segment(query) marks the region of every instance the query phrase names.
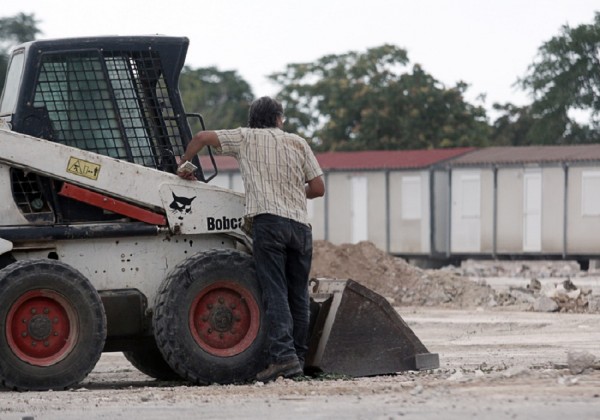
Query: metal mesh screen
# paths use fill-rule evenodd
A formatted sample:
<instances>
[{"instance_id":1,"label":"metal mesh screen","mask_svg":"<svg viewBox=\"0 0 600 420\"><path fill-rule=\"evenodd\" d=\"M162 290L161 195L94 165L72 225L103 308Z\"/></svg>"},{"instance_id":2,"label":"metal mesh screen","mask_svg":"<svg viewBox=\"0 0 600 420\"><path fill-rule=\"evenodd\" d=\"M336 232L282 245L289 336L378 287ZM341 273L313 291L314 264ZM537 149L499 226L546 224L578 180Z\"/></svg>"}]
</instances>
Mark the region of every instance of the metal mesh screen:
<instances>
[{"instance_id":1,"label":"metal mesh screen","mask_svg":"<svg viewBox=\"0 0 600 420\"><path fill-rule=\"evenodd\" d=\"M14 201L27 218L31 214L37 213L50 212L50 208L41 191L41 187L38 183L38 177L33 173L24 173L23 171L13 168L11 171L11 176ZM51 216L49 220L54 220Z\"/></svg>"},{"instance_id":2,"label":"metal mesh screen","mask_svg":"<svg viewBox=\"0 0 600 420\"><path fill-rule=\"evenodd\" d=\"M162 75L161 63L157 53L152 51L82 51L71 53L59 53L45 54L42 59L34 97L34 106L46 108L52 127L53 141L170 172L175 171L172 156L182 154L181 133L168 94L168 88Z\"/></svg>"}]
</instances>

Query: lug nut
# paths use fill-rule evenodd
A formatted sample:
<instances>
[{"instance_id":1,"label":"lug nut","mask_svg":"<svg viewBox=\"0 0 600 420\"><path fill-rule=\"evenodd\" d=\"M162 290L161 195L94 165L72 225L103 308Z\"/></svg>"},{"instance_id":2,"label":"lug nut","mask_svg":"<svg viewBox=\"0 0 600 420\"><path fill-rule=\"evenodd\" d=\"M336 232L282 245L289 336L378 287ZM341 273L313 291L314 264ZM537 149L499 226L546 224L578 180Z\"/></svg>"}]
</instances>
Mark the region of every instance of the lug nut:
<instances>
[{"instance_id":1,"label":"lug nut","mask_svg":"<svg viewBox=\"0 0 600 420\"><path fill-rule=\"evenodd\" d=\"M36 314L37 312L38 311L34 308L32 308L31 311L32 314Z\"/></svg>"},{"instance_id":2,"label":"lug nut","mask_svg":"<svg viewBox=\"0 0 600 420\"><path fill-rule=\"evenodd\" d=\"M220 304L223 304L224 303L224 299L221 297L219 297L218 300Z\"/></svg>"}]
</instances>

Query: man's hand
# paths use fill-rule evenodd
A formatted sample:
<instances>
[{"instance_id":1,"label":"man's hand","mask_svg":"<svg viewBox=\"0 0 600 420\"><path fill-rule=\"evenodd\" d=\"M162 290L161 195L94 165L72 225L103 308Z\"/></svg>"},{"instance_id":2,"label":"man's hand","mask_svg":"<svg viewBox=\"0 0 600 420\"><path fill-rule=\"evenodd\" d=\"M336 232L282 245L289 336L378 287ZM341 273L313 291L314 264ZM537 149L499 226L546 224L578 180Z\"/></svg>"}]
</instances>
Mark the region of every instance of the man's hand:
<instances>
[{"instance_id":1,"label":"man's hand","mask_svg":"<svg viewBox=\"0 0 600 420\"><path fill-rule=\"evenodd\" d=\"M219 148L221 147L217 134L213 131L202 131L194 135L187 147L182 157L176 157L178 165L182 161L177 170L177 175L182 178L188 180L197 180L193 171L190 172L183 170L182 166L189 162L204 146L211 146Z\"/></svg>"},{"instance_id":2,"label":"man's hand","mask_svg":"<svg viewBox=\"0 0 600 420\"><path fill-rule=\"evenodd\" d=\"M306 196L309 200L310 199L321 197L325 194L325 185L322 176L319 176L307 182L305 186Z\"/></svg>"},{"instance_id":3,"label":"man's hand","mask_svg":"<svg viewBox=\"0 0 600 420\"><path fill-rule=\"evenodd\" d=\"M177 171L177 174L179 177L187 180L197 180L197 179L193 172L186 173Z\"/></svg>"},{"instance_id":4,"label":"man's hand","mask_svg":"<svg viewBox=\"0 0 600 420\"><path fill-rule=\"evenodd\" d=\"M177 175L182 178L188 180L197 180L197 179L194 174L197 168L195 165L188 161L182 161L184 162L180 164L177 169ZM180 159L179 158L178 163L182 160Z\"/></svg>"}]
</instances>

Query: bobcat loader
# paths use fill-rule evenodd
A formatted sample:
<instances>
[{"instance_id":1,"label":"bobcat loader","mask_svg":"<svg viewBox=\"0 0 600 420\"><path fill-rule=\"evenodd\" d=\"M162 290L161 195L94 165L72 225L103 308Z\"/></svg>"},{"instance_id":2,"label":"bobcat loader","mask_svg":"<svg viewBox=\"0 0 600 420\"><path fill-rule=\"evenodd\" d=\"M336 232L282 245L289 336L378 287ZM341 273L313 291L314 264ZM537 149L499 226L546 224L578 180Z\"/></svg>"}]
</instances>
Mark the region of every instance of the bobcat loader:
<instances>
[{"instance_id":1,"label":"bobcat loader","mask_svg":"<svg viewBox=\"0 0 600 420\"><path fill-rule=\"evenodd\" d=\"M186 115L178 90L178 79L188 47L188 38L153 36L80 38L36 41L17 46L11 54L0 110L0 383L14 390L63 389L77 384L93 369L102 352L123 352L135 367L156 379L183 379L197 384L240 383L251 380L265 365L266 326L251 254L251 239L240 229L244 207L243 195L208 183L218 172L213 158L208 177L196 159L198 183L184 180L175 175L177 161L191 137L189 118L202 119L199 114ZM438 355L429 352L383 297L351 280L312 279L311 342L306 368L358 377L439 367Z\"/></svg>"}]
</instances>

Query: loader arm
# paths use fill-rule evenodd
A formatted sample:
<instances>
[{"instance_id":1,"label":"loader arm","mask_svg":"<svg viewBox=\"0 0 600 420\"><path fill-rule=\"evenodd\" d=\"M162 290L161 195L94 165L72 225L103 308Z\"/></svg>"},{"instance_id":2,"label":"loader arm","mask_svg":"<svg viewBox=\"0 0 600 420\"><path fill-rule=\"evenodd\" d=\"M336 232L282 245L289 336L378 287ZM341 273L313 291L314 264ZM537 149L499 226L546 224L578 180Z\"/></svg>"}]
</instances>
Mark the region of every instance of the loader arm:
<instances>
[{"instance_id":1,"label":"loader arm","mask_svg":"<svg viewBox=\"0 0 600 420\"><path fill-rule=\"evenodd\" d=\"M244 209L243 195L229 190L199 182L184 180L175 175L110 157L0 128L0 163L69 183L83 188L130 204L166 216L169 228L174 233L188 234L209 233L231 233L243 235L240 228Z\"/></svg>"}]
</instances>

